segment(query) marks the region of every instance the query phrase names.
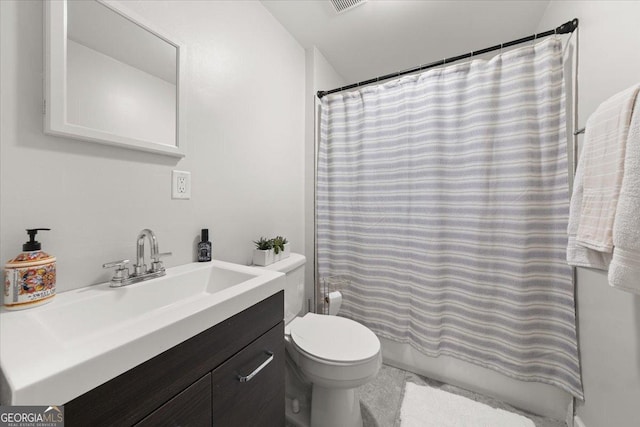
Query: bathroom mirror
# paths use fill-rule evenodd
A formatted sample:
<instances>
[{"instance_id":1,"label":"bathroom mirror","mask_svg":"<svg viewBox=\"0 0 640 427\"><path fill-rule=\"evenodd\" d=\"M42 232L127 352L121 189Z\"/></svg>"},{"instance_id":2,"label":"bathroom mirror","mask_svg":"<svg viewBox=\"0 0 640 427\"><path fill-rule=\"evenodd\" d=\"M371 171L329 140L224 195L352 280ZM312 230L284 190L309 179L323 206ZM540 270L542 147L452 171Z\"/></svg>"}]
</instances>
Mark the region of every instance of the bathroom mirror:
<instances>
[{"instance_id":1,"label":"bathroom mirror","mask_svg":"<svg viewBox=\"0 0 640 427\"><path fill-rule=\"evenodd\" d=\"M180 79L184 54L182 47L159 32L118 2L99 0L45 0L45 32L46 36L45 133L183 158L183 108Z\"/></svg>"}]
</instances>

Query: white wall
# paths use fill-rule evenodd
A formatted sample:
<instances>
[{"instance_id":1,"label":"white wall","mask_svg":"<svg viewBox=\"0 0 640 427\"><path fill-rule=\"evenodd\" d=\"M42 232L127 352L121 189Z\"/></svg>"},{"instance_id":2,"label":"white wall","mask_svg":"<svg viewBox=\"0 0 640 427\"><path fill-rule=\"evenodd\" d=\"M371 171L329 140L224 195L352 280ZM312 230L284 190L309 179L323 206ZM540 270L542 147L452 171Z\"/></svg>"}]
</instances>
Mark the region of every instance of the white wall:
<instances>
[{"instance_id":1,"label":"white wall","mask_svg":"<svg viewBox=\"0 0 640 427\"><path fill-rule=\"evenodd\" d=\"M67 44L67 89L66 118L69 123L100 130L117 135L134 138L156 143L176 146L176 85L113 58L86 46L68 39Z\"/></svg>"},{"instance_id":2,"label":"white wall","mask_svg":"<svg viewBox=\"0 0 640 427\"><path fill-rule=\"evenodd\" d=\"M316 47L306 49L306 98L305 119L306 127L305 150L305 236L306 247L305 251L308 255L307 260L305 281L306 285L306 297L314 302L315 236L315 176L316 144L318 129L319 100L316 95L317 91L331 89L346 85L344 80ZM320 295L316 300L316 305L321 304Z\"/></svg>"},{"instance_id":3,"label":"white wall","mask_svg":"<svg viewBox=\"0 0 640 427\"><path fill-rule=\"evenodd\" d=\"M166 261L168 267L193 262L199 229L209 227L214 258L245 264L249 264L254 240L261 236L285 235L292 243L292 251L304 253L304 160L305 52L259 2L187 1L126 1L126 6L157 27L179 39L187 48L186 90L187 102L186 157L182 160L43 134L42 97L43 60L42 1L4 1L0 1L0 83L1 99L0 168L0 259L4 262L17 254L26 238L25 228L50 227L53 231L39 235L44 250L58 257L58 292L108 280L111 274L100 267L106 261L135 257L135 238L140 230L148 227L156 232L161 250L174 252ZM185 201L171 199L170 186L172 168L192 172L192 199Z\"/></svg>"},{"instance_id":4,"label":"white wall","mask_svg":"<svg viewBox=\"0 0 640 427\"><path fill-rule=\"evenodd\" d=\"M579 268L577 278L577 311L579 340L585 401L577 404L577 415L586 427L629 426L638 426L638 404L640 400L640 297L609 287L606 272ZM539 25L539 30L547 30L575 17L579 19L579 46L578 127L583 127L587 119L600 103L616 93L640 81L640 1L552 1Z\"/></svg>"}]
</instances>

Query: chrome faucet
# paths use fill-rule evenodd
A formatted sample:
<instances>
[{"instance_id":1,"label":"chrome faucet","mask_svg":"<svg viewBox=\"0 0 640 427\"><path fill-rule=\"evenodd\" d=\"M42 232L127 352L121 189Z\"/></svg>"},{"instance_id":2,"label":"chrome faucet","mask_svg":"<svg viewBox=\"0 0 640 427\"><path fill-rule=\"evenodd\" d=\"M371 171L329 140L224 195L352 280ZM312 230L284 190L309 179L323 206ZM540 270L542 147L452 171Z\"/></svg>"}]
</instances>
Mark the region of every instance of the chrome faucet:
<instances>
[{"instance_id":1,"label":"chrome faucet","mask_svg":"<svg viewBox=\"0 0 640 427\"><path fill-rule=\"evenodd\" d=\"M145 262L144 261L144 252L145 238L147 238L151 244L150 255L150 259L156 259L158 255L158 246L157 239L155 235L152 230L148 229L144 229L138 234L137 241L137 256L136 263L134 266L134 274L138 275L142 274L147 271Z\"/></svg>"},{"instance_id":2,"label":"chrome faucet","mask_svg":"<svg viewBox=\"0 0 640 427\"><path fill-rule=\"evenodd\" d=\"M120 287L162 276L167 273L160 258L171 255L171 252L163 253L159 253L157 238L152 230L148 229L144 229L138 234L137 241L136 263L132 275L126 265L130 261L126 259L103 264L103 268L108 268L117 267L111 280L110 287ZM150 252L150 264L151 266L148 270L144 258L144 254L145 240L148 240L151 245Z\"/></svg>"}]
</instances>

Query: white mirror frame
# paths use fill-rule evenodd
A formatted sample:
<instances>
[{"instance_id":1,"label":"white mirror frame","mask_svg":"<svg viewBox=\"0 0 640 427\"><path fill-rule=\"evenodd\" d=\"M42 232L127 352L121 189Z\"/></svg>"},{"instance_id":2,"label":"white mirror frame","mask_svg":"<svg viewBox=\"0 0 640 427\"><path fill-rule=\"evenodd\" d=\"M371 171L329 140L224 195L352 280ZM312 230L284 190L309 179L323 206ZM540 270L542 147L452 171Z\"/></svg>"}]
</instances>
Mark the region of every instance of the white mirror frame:
<instances>
[{"instance_id":1,"label":"white mirror frame","mask_svg":"<svg viewBox=\"0 0 640 427\"><path fill-rule=\"evenodd\" d=\"M44 2L45 48L44 127L45 133L136 150L166 155L179 158L184 157L185 133L185 107L184 80L186 56L184 45L175 42L162 35L147 22L121 4L111 1L95 0L152 33L166 42L176 47L177 54L176 135L176 146L169 145L115 134L67 122L66 114L67 108L66 86L67 66L67 0L47 0Z\"/></svg>"}]
</instances>

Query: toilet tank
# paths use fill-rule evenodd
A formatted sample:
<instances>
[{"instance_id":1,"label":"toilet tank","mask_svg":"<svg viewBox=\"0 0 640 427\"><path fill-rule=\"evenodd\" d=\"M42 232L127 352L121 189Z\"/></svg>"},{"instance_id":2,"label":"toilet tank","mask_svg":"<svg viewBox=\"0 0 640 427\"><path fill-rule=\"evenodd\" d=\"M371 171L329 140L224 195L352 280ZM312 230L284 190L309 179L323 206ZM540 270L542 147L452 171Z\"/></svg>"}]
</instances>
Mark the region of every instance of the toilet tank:
<instances>
[{"instance_id":1,"label":"toilet tank","mask_svg":"<svg viewBox=\"0 0 640 427\"><path fill-rule=\"evenodd\" d=\"M305 296L304 288L305 268L306 259L304 255L291 253L289 257L283 260L274 263L262 268L285 273L285 285L284 289L285 295L284 307L285 315L285 324L287 324L294 318L299 315L303 308Z\"/></svg>"}]
</instances>

